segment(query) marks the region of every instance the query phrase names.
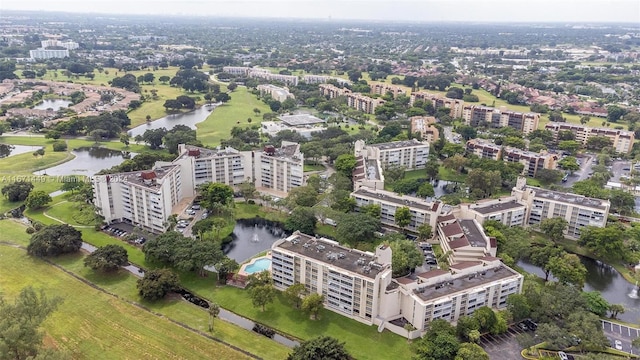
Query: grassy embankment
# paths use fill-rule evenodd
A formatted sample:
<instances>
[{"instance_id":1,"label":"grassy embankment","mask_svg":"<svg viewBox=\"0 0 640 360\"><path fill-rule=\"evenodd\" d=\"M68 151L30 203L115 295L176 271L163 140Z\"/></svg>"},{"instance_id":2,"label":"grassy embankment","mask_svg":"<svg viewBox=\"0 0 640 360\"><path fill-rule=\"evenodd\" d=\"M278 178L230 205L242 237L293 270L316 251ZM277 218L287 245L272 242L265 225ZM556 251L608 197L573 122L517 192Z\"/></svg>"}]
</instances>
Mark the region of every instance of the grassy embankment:
<instances>
[{"instance_id":1,"label":"grassy embankment","mask_svg":"<svg viewBox=\"0 0 640 360\"><path fill-rule=\"evenodd\" d=\"M4 274L3 266L10 266L21 277L7 276L16 292L22 287L32 283L37 287L42 287L40 282L48 284L45 288L49 294L49 287L56 287L56 294L65 297L65 303L55 316L44 325L50 342L70 351L78 358L96 358L94 351L103 351L107 348L114 354L111 358L144 358L161 356L167 358L206 358L213 353L225 359L243 358L243 354L195 333L185 330L162 317L176 321L202 332L207 332L208 316L206 311L181 300L167 299L157 302L147 302L140 299L136 289L136 278L124 270L115 274L101 274L84 267L82 254L69 255L53 259L55 263L78 276L117 296L117 298L99 292L65 274L54 269L46 263L28 256L21 250L0 246L0 256L7 259L6 248L18 253L8 261L0 262L0 272ZM289 351L287 348L261 336L221 320L216 320L212 336L266 359L283 359ZM1 220L0 225L0 240L27 246L29 237L25 232L25 226L13 220ZM131 305L126 302L138 303L160 316L156 316ZM94 310L99 321L89 323L88 319L94 319ZM34 274L40 281L32 281L32 269ZM146 355L138 355L138 351L152 352ZM7 291L0 278L0 288ZM129 340L120 338L124 336L133 336ZM162 344L166 349L159 348L155 343ZM75 294L71 303L69 294ZM49 275L55 276L54 280L48 279ZM152 349L145 345L148 341ZM180 342L174 347L172 342ZM24 274L22 268L28 269ZM86 233L82 235L87 240Z\"/></svg>"}]
</instances>

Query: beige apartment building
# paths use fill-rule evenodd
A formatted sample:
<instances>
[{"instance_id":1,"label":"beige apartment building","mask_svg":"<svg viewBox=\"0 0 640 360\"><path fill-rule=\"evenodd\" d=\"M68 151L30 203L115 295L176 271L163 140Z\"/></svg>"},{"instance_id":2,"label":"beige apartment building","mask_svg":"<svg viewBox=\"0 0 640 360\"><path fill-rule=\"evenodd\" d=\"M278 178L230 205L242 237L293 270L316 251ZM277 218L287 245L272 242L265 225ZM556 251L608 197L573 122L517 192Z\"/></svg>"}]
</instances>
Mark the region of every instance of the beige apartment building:
<instances>
[{"instance_id":1,"label":"beige apartment building","mask_svg":"<svg viewBox=\"0 0 640 360\"><path fill-rule=\"evenodd\" d=\"M471 219L476 221L482 225L487 220L497 221L507 226L526 226L527 204L518 201L515 196L509 196L496 199L487 199L478 201L474 203L466 203L460 204L458 208L453 211L457 218L464 219Z\"/></svg>"},{"instance_id":2,"label":"beige apartment building","mask_svg":"<svg viewBox=\"0 0 640 360\"><path fill-rule=\"evenodd\" d=\"M420 134L422 140L427 142L431 144L432 143L439 140L440 133L438 129L434 125L436 121L435 117L427 116L415 116L410 118L411 124L411 132Z\"/></svg>"},{"instance_id":3,"label":"beige apartment building","mask_svg":"<svg viewBox=\"0 0 640 360\"><path fill-rule=\"evenodd\" d=\"M275 100L282 102L289 98L295 99L295 95L291 94L287 88L279 87L274 85L268 84L261 84L257 86L257 90L260 92L260 96L265 96L263 95L268 94Z\"/></svg>"},{"instance_id":4,"label":"beige apartment building","mask_svg":"<svg viewBox=\"0 0 640 360\"><path fill-rule=\"evenodd\" d=\"M545 130L549 130L553 133L556 140L560 131L570 131L574 134L577 141L581 142L585 146L589 138L596 136L601 136L609 138L611 140L612 146L618 153L627 153L631 152L635 138L634 132L629 131L605 128L594 128L576 124L551 122L545 126Z\"/></svg>"},{"instance_id":5,"label":"beige apartment building","mask_svg":"<svg viewBox=\"0 0 640 360\"><path fill-rule=\"evenodd\" d=\"M555 154L551 154L544 150L538 153L523 150L511 147L504 147L497 145L491 141L483 139L472 139L467 141L466 148L469 153L472 153L479 157L495 160L503 159L506 162L517 162L523 164L523 168L522 175L534 177L540 169L548 169L552 170L556 169L559 156Z\"/></svg>"},{"instance_id":6,"label":"beige apartment building","mask_svg":"<svg viewBox=\"0 0 640 360\"><path fill-rule=\"evenodd\" d=\"M300 145L296 143L284 141L279 149L269 145L261 151L253 152L253 172L256 188L261 191L284 197L292 188L304 185L303 167L304 163L304 156L300 151Z\"/></svg>"},{"instance_id":7,"label":"beige apartment building","mask_svg":"<svg viewBox=\"0 0 640 360\"><path fill-rule=\"evenodd\" d=\"M586 197L579 195L548 190L526 185L526 179L521 177L517 181L517 185L512 189L512 194L518 202L526 204L527 208L527 225L532 226L539 225L544 219L557 218L563 218L568 222L568 226L565 232L565 236L575 239L579 238L582 228L586 226L605 227L610 207L610 201L599 199Z\"/></svg>"},{"instance_id":8,"label":"beige apartment building","mask_svg":"<svg viewBox=\"0 0 640 360\"><path fill-rule=\"evenodd\" d=\"M387 93L391 93L393 96L393 98L397 98L400 95L406 95L406 91L401 87L393 85L391 85L383 83L377 83L372 86L371 85L371 90L372 94L382 95L386 95Z\"/></svg>"},{"instance_id":9,"label":"beige apartment building","mask_svg":"<svg viewBox=\"0 0 640 360\"><path fill-rule=\"evenodd\" d=\"M331 99L351 93L349 89L337 87L331 84L320 84L319 86L319 90L321 95L326 96Z\"/></svg>"},{"instance_id":10,"label":"beige apartment building","mask_svg":"<svg viewBox=\"0 0 640 360\"><path fill-rule=\"evenodd\" d=\"M367 205L379 205L381 208L381 214L380 221L384 226L398 229L395 219L395 214L398 209L404 207L410 208L411 216L411 220L408 226L404 229L413 232L417 232L419 227L424 224L428 224L435 230L437 218L441 215L450 213L453 208L437 200L420 198L407 195L401 195L382 189L374 189L365 187L361 187L355 191L350 196L356 200L356 207L360 208Z\"/></svg>"},{"instance_id":11,"label":"beige apartment building","mask_svg":"<svg viewBox=\"0 0 640 360\"><path fill-rule=\"evenodd\" d=\"M362 95L359 93L353 93L349 92L345 93L347 100L347 106L351 107L369 114L374 114L375 108L380 105L384 103L384 100L379 99L375 99L367 96Z\"/></svg>"},{"instance_id":12,"label":"beige apartment building","mask_svg":"<svg viewBox=\"0 0 640 360\"><path fill-rule=\"evenodd\" d=\"M473 219L457 219L453 213L444 216L440 216L437 220L437 224L436 231L444 254L450 252L449 263L461 263L469 261L475 261L486 256L495 257L497 249L497 244L495 240L486 236L480 223Z\"/></svg>"},{"instance_id":13,"label":"beige apartment building","mask_svg":"<svg viewBox=\"0 0 640 360\"><path fill-rule=\"evenodd\" d=\"M426 142L421 142L415 139L409 140L367 145L362 139L355 142L355 157L362 156L368 159L377 159L383 169L388 167L401 166L408 170L424 168L428 160L430 145Z\"/></svg>"},{"instance_id":14,"label":"beige apartment building","mask_svg":"<svg viewBox=\"0 0 640 360\"><path fill-rule=\"evenodd\" d=\"M490 107L475 105L463 105L462 117L466 124L474 127L483 126L487 126L493 128L510 127L522 132L526 135L538 128L540 118L540 114L531 112L526 113L511 111L504 107L498 109Z\"/></svg>"},{"instance_id":15,"label":"beige apartment building","mask_svg":"<svg viewBox=\"0 0 640 360\"><path fill-rule=\"evenodd\" d=\"M390 248L384 245L377 247L374 254L344 247L333 241L296 232L288 238L277 241L272 247L272 275L276 288L284 290L296 283L304 284L308 292L323 295L325 308L352 319L370 325L377 325L380 332L386 329L402 336L416 338L423 334L433 320L442 319L455 322L462 316L472 314L478 307L487 306L497 309L505 308L507 296L522 292L523 276L502 264L496 257L486 256L470 261L452 264L449 271L436 269L393 279L391 265L392 253ZM411 323L416 329L408 333L404 328L405 323Z\"/></svg>"},{"instance_id":16,"label":"beige apartment building","mask_svg":"<svg viewBox=\"0 0 640 360\"><path fill-rule=\"evenodd\" d=\"M449 115L453 118L458 118L462 117L464 101L459 99L452 99L448 98L438 95L425 92L412 92L410 98L410 104L412 107L416 100L431 101L435 109L442 108L450 108L450 113Z\"/></svg>"},{"instance_id":17,"label":"beige apartment building","mask_svg":"<svg viewBox=\"0 0 640 360\"><path fill-rule=\"evenodd\" d=\"M171 165L156 165L152 170L93 176L91 180L94 191L94 203L98 214L104 217L106 223L124 222L155 233L164 232L168 227L166 220L172 213L174 208L183 197L193 196L193 189L183 187L182 182L181 166Z\"/></svg>"}]
</instances>

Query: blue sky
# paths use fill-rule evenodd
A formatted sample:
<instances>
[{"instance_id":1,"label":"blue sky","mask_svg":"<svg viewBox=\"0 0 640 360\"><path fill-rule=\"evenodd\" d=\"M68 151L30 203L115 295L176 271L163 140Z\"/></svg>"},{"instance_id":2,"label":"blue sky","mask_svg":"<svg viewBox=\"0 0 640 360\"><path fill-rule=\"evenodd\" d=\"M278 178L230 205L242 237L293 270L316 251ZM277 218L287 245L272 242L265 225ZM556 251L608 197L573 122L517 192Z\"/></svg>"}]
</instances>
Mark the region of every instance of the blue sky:
<instances>
[{"instance_id":1,"label":"blue sky","mask_svg":"<svg viewBox=\"0 0 640 360\"><path fill-rule=\"evenodd\" d=\"M5 9L18 10L34 10L80 12L180 15L193 15L235 17L346 19L403 21L521 22L627 22L636 23L640 29L640 0L322 0L134 0L0 0L0 12Z\"/></svg>"}]
</instances>

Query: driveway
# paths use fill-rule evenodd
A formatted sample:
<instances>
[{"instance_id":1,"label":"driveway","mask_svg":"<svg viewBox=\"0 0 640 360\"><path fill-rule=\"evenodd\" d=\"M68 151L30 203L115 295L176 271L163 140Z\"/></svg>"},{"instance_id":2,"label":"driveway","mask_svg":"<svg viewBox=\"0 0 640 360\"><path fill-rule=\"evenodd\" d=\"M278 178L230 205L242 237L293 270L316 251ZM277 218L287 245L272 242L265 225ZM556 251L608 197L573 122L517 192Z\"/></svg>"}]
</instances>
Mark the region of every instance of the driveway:
<instances>
[{"instance_id":1,"label":"driveway","mask_svg":"<svg viewBox=\"0 0 640 360\"><path fill-rule=\"evenodd\" d=\"M576 182L588 179L590 174L592 170L592 166L595 164L596 160L595 156L587 154L582 156L578 157L578 159L581 163L580 169L569 176L567 182L561 183L561 186L569 188Z\"/></svg>"}]
</instances>

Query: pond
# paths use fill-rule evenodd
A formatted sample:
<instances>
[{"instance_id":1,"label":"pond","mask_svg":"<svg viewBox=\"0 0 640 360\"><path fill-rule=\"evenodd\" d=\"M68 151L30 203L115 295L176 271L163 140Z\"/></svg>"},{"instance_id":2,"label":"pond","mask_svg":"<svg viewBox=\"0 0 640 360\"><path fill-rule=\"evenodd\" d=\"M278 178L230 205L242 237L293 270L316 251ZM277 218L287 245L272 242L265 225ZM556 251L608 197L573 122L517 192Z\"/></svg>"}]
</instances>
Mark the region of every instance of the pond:
<instances>
[{"instance_id":1,"label":"pond","mask_svg":"<svg viewBox=\"0 0 640 360\"><path fill-rule=\"evenodd\" d=\"M34 175L50 175L54 176L73 175L78 175L91 176L100 171L122 163L125 159L129 159L137 154L100 147L83 147L70 151L75 155L74 159L56 166L35 172Z\"/></svg>"},{"instance_id":2,"label":"pond","mask_svg":"<svg viewBox=\"0 0 640 360\"><path fill-rule=\"evenodd\" d=\"M41 146L34 146L18 145L0 144L0 158L4 158L26 153L32 153L43 147Z\"/></svg>"},{"instance_id":3,"label":"pond","mask_svg":"<svg viewBox=\"0 0 640 360\"><path fill-rule=\"evenodd\" d=\"M196 129L195 124L199 123L205 120L216 106L216 104L204 105L192 111L186 113L172 114L136 127L127 132L132 137L143 134L147 130L163 128L169 130L178 125L183 125L188 126L193 129Z\"/></svg>"},{"instance_id":4,"label":"pond","mask_svg":"<svg viewBox=\"0 0 640 360\"><path fill-rule=\"evenodd\" d=\"M245 261L264 251L269 250L274 242L289 235L278 223L258 218L254 219L241 219L237 221L231 236L233 240L223 247L223 251L226 255L240 263Z\"/></svg>"},{"instance_id":5,"label":"pond","mask_svg":"<svg viewBox=\"0 0 640 360\"><path fill-rule=\"evenodd\" d=\"M40 110L44 110L51 109L54 111L56 111L62 108L65 108L72 104L72 102L67 100L61 99L44 99L43 102L33 107L33 109Z\"/></svg>"},{"instance_id":6,"label":"pond","mask_svg":"<svg viewBox=\"0 0 640 360\"><path fill-rule=\"evenodd\" d=\"M633 298L629 296L636 287L624 279L623 276L612 267L599 261L584 257L579 256L581 261L585 266L588 272L585 285L583 291L598 291L611 304L622 304L625 308L625 313L617 315L619 319L628 322L636 324L640 324L640 300L637 296ZM522 260L516 264L526 271L544 278L544 273L541 268Z\"/></svg>"}]
</instances>

